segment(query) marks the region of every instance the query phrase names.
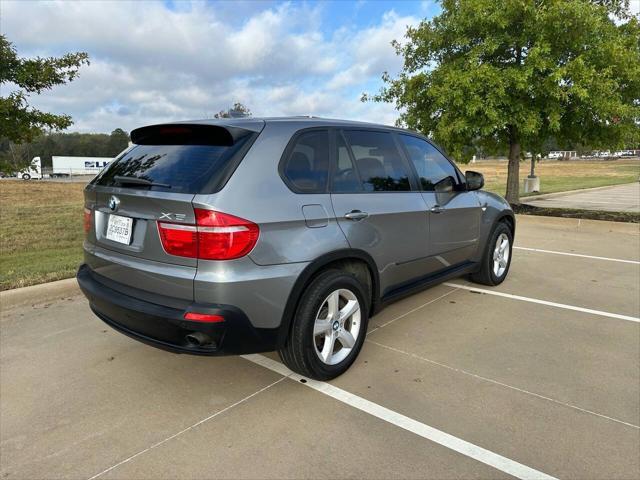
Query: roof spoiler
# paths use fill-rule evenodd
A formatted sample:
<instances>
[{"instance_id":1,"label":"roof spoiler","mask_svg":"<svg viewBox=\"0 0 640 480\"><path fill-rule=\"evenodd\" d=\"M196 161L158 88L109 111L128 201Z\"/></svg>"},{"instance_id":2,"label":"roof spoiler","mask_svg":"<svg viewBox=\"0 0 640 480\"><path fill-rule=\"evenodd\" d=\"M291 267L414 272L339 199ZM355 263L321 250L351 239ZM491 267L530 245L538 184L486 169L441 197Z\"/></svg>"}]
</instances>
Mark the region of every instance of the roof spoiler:
<instances>
[{"instance_id":1,"label":"roof spoiler","mask_svg":"<svg viewBox=\"0 0 640 480\"><path fill-rule=\"evenodd\" d=\"M138 145L200 145L223 146L231 146L239 140L252 133L253 130L232 126L191 123L173 123L147 126L135 129L131 133L131 142Z\"/></svg>"}]
</instances>

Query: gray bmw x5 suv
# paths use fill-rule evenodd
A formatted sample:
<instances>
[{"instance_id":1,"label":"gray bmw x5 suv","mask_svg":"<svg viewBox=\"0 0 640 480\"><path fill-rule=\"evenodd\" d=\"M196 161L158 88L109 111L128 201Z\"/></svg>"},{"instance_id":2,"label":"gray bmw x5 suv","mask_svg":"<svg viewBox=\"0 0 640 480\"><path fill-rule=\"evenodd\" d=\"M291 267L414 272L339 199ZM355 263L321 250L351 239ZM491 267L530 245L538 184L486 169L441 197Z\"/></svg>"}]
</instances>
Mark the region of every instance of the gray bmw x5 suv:
<instances>
[{"instance_id":1,"label":"gray bmw x5 suv","mask_svg":"<svg viewBox=\"0 0 640 480\"><path fill-rule=\"evenodd\" d=\"M483 191L483 175L471 171L463 175L436 145L415 132L373 124L305 117L283 118L207 120L148 126L131 131L132 147L119 156L86 187L84 194L84 262L76 277L95 314L113 328L137 340L173 352L206 355L239 354L277 350L285 364L298 373L316 379L330 379L344 372L352 364L363 345L369 318L389 302L454 276L468 275L476 282L491 285L502 283L508 273L516 220L508 203L499 196Z\"/></svg>"}]
</instances>

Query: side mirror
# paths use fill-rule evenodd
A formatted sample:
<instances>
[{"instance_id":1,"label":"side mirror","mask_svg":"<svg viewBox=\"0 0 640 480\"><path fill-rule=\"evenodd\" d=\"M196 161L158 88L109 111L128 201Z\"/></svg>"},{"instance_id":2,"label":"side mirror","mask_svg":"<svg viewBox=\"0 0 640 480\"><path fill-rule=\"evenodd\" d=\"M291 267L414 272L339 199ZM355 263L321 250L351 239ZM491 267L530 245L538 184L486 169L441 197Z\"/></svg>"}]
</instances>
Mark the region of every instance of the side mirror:
<instances>
[{"instance_id":1,"label":"side mirror","mask_svg":"<svg viewBox=\"0 0 640 480\"><path fill-rule=\"evenodd\" d=\"M467 190L472 191L481 189L484 185L484 178L482 174L478 172L472 171L465 171L465 177L467 188Z\"/></svg>"}]
</instances>

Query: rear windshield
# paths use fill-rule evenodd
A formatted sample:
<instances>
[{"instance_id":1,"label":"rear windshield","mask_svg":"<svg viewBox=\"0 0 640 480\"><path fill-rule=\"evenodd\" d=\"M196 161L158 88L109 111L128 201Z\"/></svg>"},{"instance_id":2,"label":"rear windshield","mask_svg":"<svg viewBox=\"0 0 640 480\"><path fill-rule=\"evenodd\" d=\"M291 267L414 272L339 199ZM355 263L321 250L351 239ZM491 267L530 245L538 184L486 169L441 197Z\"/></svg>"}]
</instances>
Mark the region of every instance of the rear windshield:
<instances>
[{"instance_id":1,"label":"rear windshield","mask_svg":"<svg viewBox=\"0 0 640 480\"><path fill-rule=\"evenodd\" d=\"M191 194L212 193L222 188L237 165L241 156L257 134L249 134L237 140L232 146L214 145L136 145L114 161L93 181L95 185L156 190ZM132 182L128 183L121 177L133 177L153 183L155 185L142 185Z\"/></svg>"}]
</instances>

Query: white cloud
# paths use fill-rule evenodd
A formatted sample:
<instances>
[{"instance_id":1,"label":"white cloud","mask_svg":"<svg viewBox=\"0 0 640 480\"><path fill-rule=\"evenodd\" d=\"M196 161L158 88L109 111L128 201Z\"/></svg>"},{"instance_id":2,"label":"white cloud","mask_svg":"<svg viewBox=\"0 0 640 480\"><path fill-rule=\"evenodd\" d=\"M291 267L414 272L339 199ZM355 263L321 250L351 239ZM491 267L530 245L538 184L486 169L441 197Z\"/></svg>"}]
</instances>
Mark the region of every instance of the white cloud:
<instances>
[{"instance_id":1,"label":"white cloud","mask_svg":"<svg viewBox=\"0 0 640 480\"><path fill-rule=\"evenodd\" d=\"M402 40L408 25L413 25L417 23L417 19L413 17L400 17L392 11L384 14L380 24L351 34L347 33L344 42L350 46L349 52L348 68L335 74L328 84L329 88L339 89L351 85L361 84L363 80L373 77L379 78L383 71L395 72L402 67L402 61L390 44L392 40Z\"/></svg>"},{"instance_id":2,"label":"white cloud","mask_svg":"<svg viewBox=\"0 0 640 480\"><path fill-rule=\"evenodd\" d=\"M178 9L170 10L161 2L32 2L2 1L2 30L22 55L57 55L70 51L85 50L91 55L91 65L82 68L80 77L69 85L61 86L32 99L32 105L48 111L71 114L76 122L72 130L109 131L117 127L128 129L149 123L208 116L238 100L246 103L257 116L309 114L392 123L398 115L391 105L363 104L359 101L360 93L374 83L380 86L379 77L384 70L396 72L402 64L390 45L392 39L402 39L407 25L417 23L419 19L388 12L374 25L358 31L341 28L333 32L323 32L322 6L312 7L305 4L285 3L258 9L250 5L243 20L232 22L204 3L180 4Z\"/></svg>"}]
</instances>

